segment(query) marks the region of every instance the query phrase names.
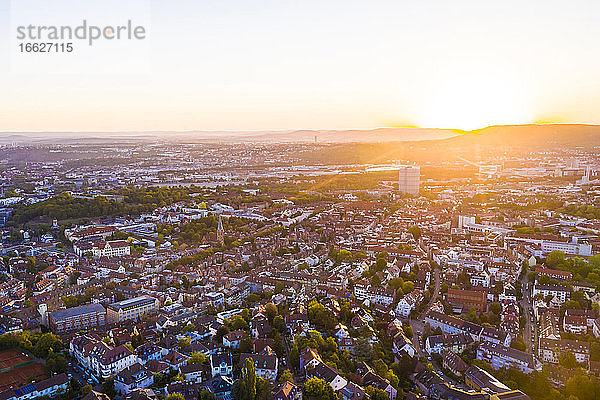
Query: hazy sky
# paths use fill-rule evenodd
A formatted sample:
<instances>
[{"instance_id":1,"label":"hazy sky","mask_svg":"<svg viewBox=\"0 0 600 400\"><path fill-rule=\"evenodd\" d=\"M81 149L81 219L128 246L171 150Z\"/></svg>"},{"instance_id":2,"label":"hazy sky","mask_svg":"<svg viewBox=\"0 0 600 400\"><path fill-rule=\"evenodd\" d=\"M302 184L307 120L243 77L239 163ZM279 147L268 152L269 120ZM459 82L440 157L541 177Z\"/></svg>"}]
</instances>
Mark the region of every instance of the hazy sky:
<instances>
[{"instance_id":1,"label":"hazy sky","mask_svg":"<svg viewBox=\"0 0 600 400\"><path fill-rule=\"evenodd\" d=\"M99 24L109 24L114 16L144 23L149 34L143 43L129 43L113 55L109 42L70 54L68 58L40 54L30 59L16 51L14 23L24 21L22 0L0 3L0 131L207 130L236 129L354 128L402 125L472 129L490 124L535 122L539 121L600 123L600 0L407 1L225 0L111 2L79 0L76 8L71 0L44 1L49 9L30 7L32 20L57 16L77 22L84 18Z\"/></svg>"}]
</instances>

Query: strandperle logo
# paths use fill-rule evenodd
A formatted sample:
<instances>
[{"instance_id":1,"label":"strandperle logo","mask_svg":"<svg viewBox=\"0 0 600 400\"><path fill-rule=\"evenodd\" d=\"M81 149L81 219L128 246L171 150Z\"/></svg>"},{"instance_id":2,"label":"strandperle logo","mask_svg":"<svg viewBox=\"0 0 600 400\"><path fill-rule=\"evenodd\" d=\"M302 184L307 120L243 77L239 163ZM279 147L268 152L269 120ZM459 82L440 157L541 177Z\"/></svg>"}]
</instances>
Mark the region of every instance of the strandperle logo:
<instances>
[{"instance_id":1,"label":"strandperle logo","mask_svg":"<svg viewBox=\"0 0 600 400\"><path fill-rule=\"evenodd\" d=\"M46 41L63 40L85 40L91 46L95 42L99 40L142 40L146 38L146 30L144 26L136 25L129 19L125 25L107 25L101 26L88 24L88 22L85 18L80 25L73 26L67 25L58 26L50 25L21 25L16 28L18 40Z\"/></svg>"}]
</instances>

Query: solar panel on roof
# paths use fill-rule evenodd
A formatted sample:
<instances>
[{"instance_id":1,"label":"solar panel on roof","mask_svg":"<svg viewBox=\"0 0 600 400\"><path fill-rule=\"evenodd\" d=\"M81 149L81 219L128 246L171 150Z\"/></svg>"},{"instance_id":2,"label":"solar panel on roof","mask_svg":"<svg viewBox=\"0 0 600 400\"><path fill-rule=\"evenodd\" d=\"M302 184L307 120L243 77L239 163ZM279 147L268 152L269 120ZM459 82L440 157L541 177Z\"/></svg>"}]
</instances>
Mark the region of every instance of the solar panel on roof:
<instances>
[{"instance_id":1,"label":"solar panel on roof","mask_svg":"<svg viewBox=\"0 0 600 400\"><path fill-rule=\"evenodd\" d=\"M19 389L25 394L27 394L32 392L36 390L35 386L33 384L29 384Z\"/></svg>"}]
</instances>

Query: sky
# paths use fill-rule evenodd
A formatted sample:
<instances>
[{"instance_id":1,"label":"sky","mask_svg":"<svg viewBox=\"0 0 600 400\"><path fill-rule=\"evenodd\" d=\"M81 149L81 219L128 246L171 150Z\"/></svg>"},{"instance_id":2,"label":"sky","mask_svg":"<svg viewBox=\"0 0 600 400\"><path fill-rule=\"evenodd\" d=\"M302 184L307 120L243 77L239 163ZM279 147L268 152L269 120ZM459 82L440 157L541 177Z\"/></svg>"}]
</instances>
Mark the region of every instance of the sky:
<instances>
[{"instance_id":1,"label":"sky","mask_svg":"<svg viewBox=\"0 0 600 400\"><path fill-rule=\"evenodd\" d=\"M106 0L1 0L0 9L0 67L0 131L142 131L335 129L404 126L475 129L489 125L547 122L600 124L600 2L591 0L418 1L236 0L163 1L143 0L118 1ZM78 41L72 54L20 54L15 29L20 24L76 24L85 19L101 26L130 20L145 27L148 37L139 41L106 41L89 46Z\"/></svg>"}]
</instances>

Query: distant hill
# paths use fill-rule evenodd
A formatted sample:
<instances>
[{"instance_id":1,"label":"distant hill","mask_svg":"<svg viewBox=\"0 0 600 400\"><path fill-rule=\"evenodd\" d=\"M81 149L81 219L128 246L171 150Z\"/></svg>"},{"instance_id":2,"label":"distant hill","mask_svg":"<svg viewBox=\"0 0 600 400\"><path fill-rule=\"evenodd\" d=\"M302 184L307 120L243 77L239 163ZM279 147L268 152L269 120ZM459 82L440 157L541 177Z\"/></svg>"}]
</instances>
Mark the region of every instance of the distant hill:
<instances>
[{"instance_id":1,"label":"distant hill","mask_svg":"<svg viewBox=\"0 0 600 400\"><path fill-rule=\"evenodd\" d=\"M461 147L470 145L487 146L503 146L507 145L519 147L544 147L548 148L560 146L572 147L585 146L600 146L600 125L570 124L550 124L538 125L530 124L523 125L492 126L453 137L443 141L448 145Z\"/></svg>"},{"instance_id":2,"label":"distant hill","mask_svg":"<svg viewBox=\"0 0 600 400\"><path fill-rule=\"evenodd\" d=\"M479 130L457 134L450 138L433 140L345 143L338 143L322 147L302 156L308 162L334 164L373 164L394 162L394 160L407 160L421 164L456 159L477 161L476 160L509 152L514 155L525 155L531 151L552 150L578 147L593 150L595 146L600 146L600 125L568 124L492 126Z\"/></svg>"},{"instance_id":3,"label":"distant hill","mask_svg":"<svg viewBox=\"0 0 600 400\"><path fill-rule=\"evenodd\" d=\"M274 131L194 131L172 132L49 132L33 132L29 133L9 132L0 133L0 144L48 144L71 143L94 143L122 141L144 141L162 139L177 142L243 142L288 143L292 142L317 143L398 142L424 140L437 140L449 138L457 135L458 131L430 128L410 128L387 128L344 130L296 130Z\"/></svg>"},{"instance_id":4,"label":"distant hill","mask_svg":"<svg viewBox=\"0 0 600 400\"><path fill-rule=\"evenodd\" d=\"M373 143L382 142L436 140L454 137L458 135L459 131L446 129L402 127L400 128L379 128L363 130L358 129L354 130L299 130L288 132L268 133L254 137L257 139L265 139L289 142L297 141L306 142L315 142L324 143L375 142Z\"/></svg>"},{"instance_id":5,"label":"distant hill","mask_svg":"<svg viewBox=\"0 0 600 400\"><path fill-rule=\"evenodd\" d=\"M177 143L230 142L271 143L290 143L294 142L328 144L371 144L397 142L399 146L416 145L422 147L445 149L449 147L467 149L471 146L486 147L509 146L531 148L566 146L600 146L600 125L568 124L556 124L536 125L521 125L490 126L479 130L466 132L458 130L427 128L409 128L411 127L338 130L297 130L275 131L184 131L164 132L160 131L134 132L0 132L0 144L59 144L66 143L93 144L123 142L147 142L159 140L165 140Z\"/></svg>"}]
</instances>

